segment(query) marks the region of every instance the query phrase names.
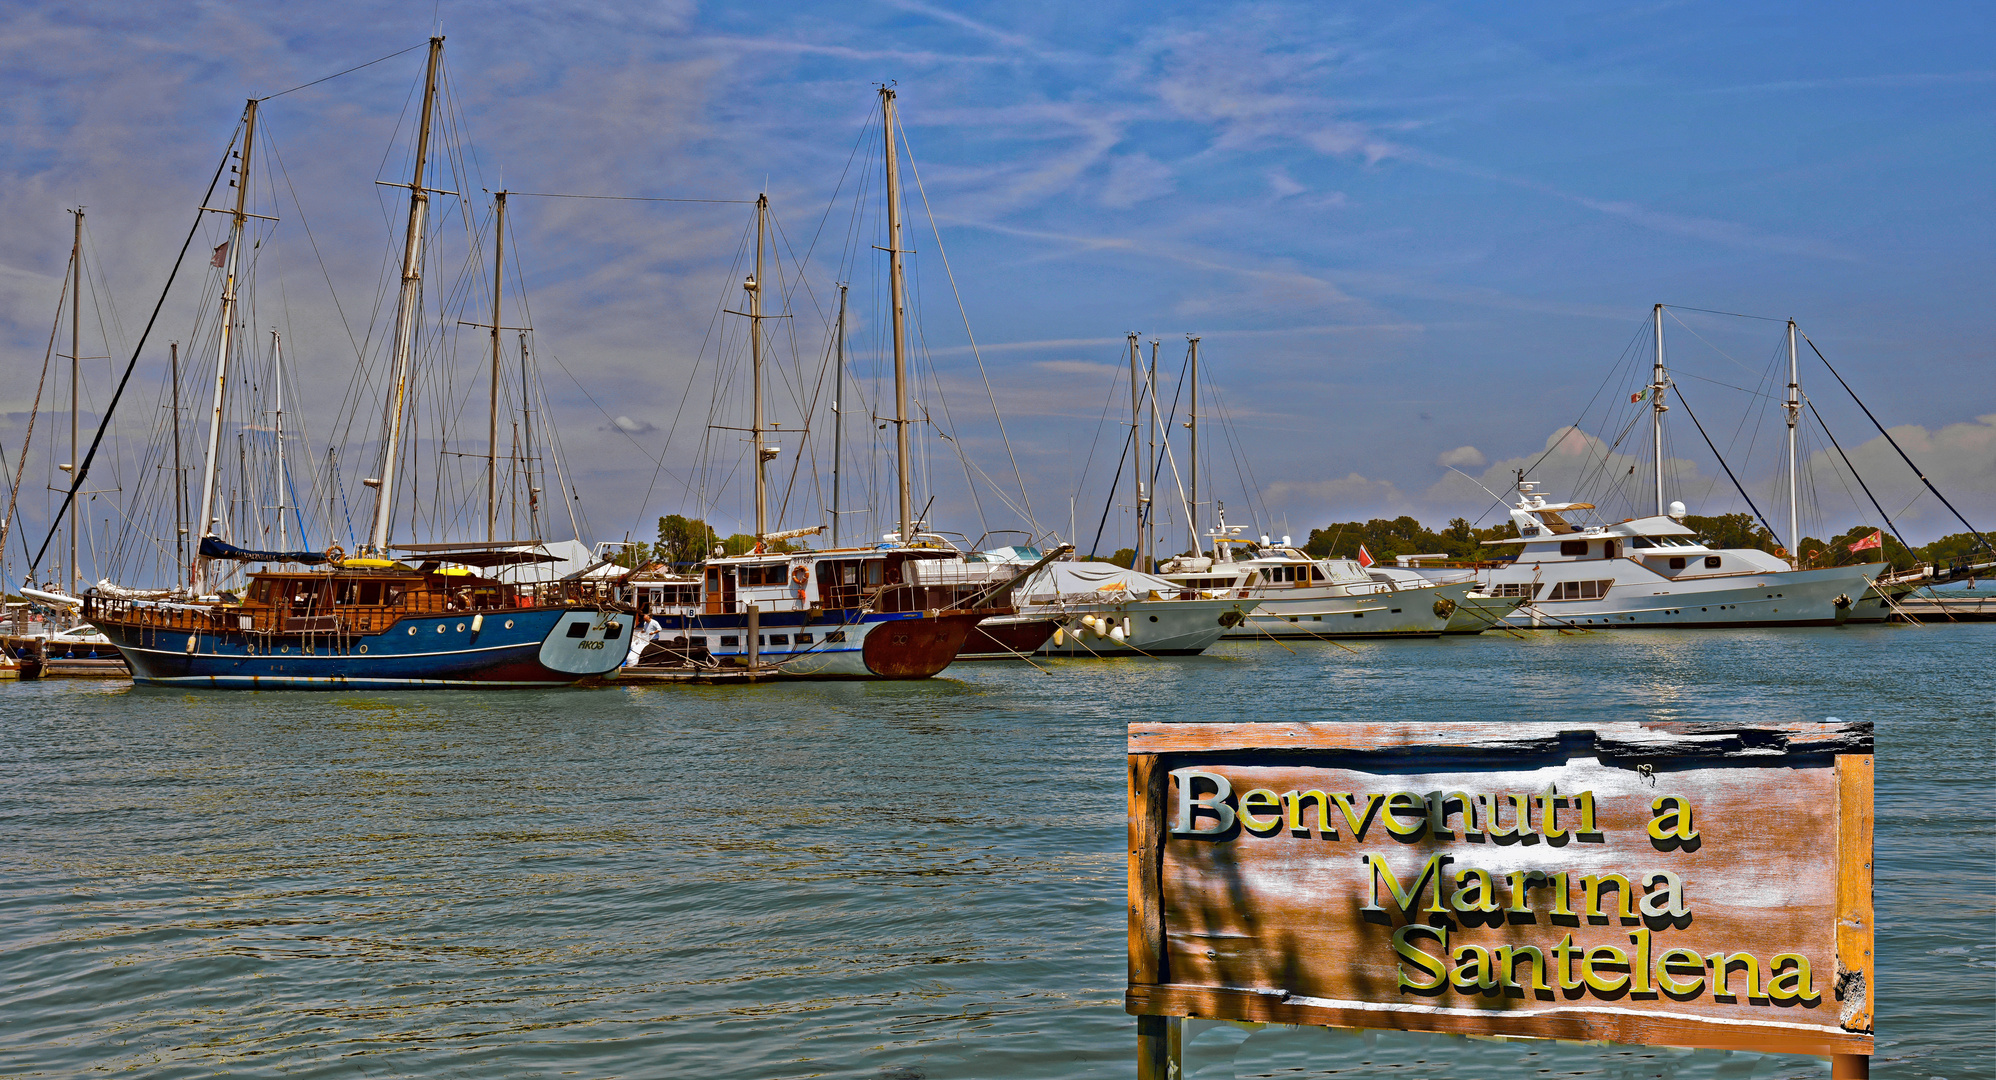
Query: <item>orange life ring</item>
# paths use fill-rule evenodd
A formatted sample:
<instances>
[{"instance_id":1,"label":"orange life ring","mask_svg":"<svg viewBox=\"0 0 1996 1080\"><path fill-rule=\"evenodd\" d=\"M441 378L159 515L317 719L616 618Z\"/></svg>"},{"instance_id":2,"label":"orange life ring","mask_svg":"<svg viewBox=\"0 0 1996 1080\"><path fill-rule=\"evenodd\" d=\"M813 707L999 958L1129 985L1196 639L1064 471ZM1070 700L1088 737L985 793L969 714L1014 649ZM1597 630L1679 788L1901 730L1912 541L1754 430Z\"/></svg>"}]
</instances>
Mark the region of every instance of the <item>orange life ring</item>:
<instances>
[{"instance_id":1,"label":"orange life ring","mask_svg":"<svg viewBox=\"0 0 1996 1080\"><path fill-rule=\"evenodd\" d=\"M793 568L790 577L792 583L800 587L805 585L809 579L809 572L804 566L800 565Z\"/></svg>"}]
</instances>

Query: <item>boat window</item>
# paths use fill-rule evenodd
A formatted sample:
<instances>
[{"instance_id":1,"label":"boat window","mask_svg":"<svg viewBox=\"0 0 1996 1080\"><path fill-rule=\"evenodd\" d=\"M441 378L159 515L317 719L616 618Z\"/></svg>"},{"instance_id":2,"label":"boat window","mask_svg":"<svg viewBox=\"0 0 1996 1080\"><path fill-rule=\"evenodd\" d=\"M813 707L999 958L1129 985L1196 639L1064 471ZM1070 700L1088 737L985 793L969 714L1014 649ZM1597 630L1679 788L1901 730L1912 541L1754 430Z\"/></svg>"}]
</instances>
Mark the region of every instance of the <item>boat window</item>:
<instances>
[{"instance_id":1,"label":"boat window","mask_svg":"<svg viewBox=\"0 0 1996 1080\"><path fill-rule=\"evenodd\" d=\"M268 602L270 595L270 582L266 579L259 579L254 582L250 591L250 599L260 602Z\"/></svg>"},{"instance_id":2,"label":"boat window","mask_svg":"<svg viewBox=\"0 0 1996 1080\"><path fill-rule=\"evenodd\" d=\"M826 633L825 638L826 643L844 643L846 640L846 635L844 631L834 631Z\"/></svg>"},{"instance_id":3,"label":"boat window","mask_svg":"<svg viewBox=\"0 0 1996 1080\"><path fill-rule=\"evenodd\" d=\"M787 581L788 568L786 563L748 564L738 569L738 583L744 587L782 585Z\"/></svg>"},{"instance_id":4,"label":"boat window","mask_svg":"<svg viewBox=\"0 0 1996 1080\"><path fill-rule=\"evenodd\" d=\"M1707 556L1704 560L1704 565L1708 568L1719 568L1722 563L1721 556Z\"/></svg>"},{"instance_id":5,"label":"boat window","mask_svg":"<svg viewBox=\"0 0 1996 1080\"><path fill-rule=\"evenodd\" d=\"M1562 541L1560 545L1560 554L1563 556L1578 557L1587 555L1589 546L1587 541Z\"/></svg>"},{"instance_id":6,"label":"boat window","mask_svg":"<svg viewBox=\"0 0 1996 1080\"><path fill-rule=\"evenodd\" d=\"M1639 536L1629 539L1629 547L1636 549L1647 549L1657 546L1650 538Z\"/></svg>"},{"instance_id":7,"label":"boat window","mask_svg":"<svg viewBox=\"0 0 1996 1080\"><path fill-rule=\"evenodd\" d=\"M1523 597L1528 598L1534 595L1540 586L1534 583L1509 582L1494 585L1490 595L1497 597Z\"/></svg>"},{"instance_id":8,"label":"boat window","mask_svg":"<svg viewBox=\"0 0 1996 1080\"><path fill-rule=\"evenodd\" d=\"M616 640L621 636L622 626L621 622L615 621L611 621L604 626L604 635L605 640Z\"/></svg>"},{"instance_id":9,"label":"boat window","mask_svg":"<svg viewBox=\"0 0 1996 1080\"><path fill-rule=\"evenodd\" d=\"M785 634L777 634L770 637L770 643L777 645L785 645L789 644L789 636Z\"/></svg>"},{"instance_id":10,"label":"boat window","mask_svg":"<svg viewBox=\"0 0 1996 1080\"><path fill-rule=\"evenodd\" d=\"M399 606L403 601L406 589L404 583L391 582L383 584L384 597L382 602L386 605L393 606Z\"/></svg>"},{"instance_id":11,"label":"boat window","mask_svg":"<svg viewBox=\"0 0 1996 1080\"><path fill-rule=\"evenodd\" d=\"M1548 600L1576 600L1599 599L1605 596L1613 583L1611 580L1565 581L1555 583L1547 597Z\"/></svg>"},{"instance_id":12,"label":"boat window","mask_svg":"<svg viewBox=\"0 0 1996 1080\"><path fill-rule=\"evenodd\" d=\"M720 637L720 645L723 647L738 647L740 642L739 636L725 635Z\"/></svg>"},{"instance_id":13,"label":"boat window","mask_svg":"<svg viewBox=\"0 0 1996 1080\"><path fill-rule=\"evenodd\" d=\"M799 633L795 635L795 643L802 645L807 645L813 643L813 635L809 633Z\"/></svg>"},{"instance_id":14,"label":"boat window","mask_svg":"<svg viewBox=\"0 0 1996 1080\"><path fill-rule=\"evenodd\" d=\"M698 637L693 637L689 639L689 645L692 647L705 649L707 645L707 639L703 636Z\"/></svg>"},{"instance_id":15,"label":"boat window","mask_svg":"<svg viewBox=\"0 0 1996 1080\"><path fill-rule=\"evenodd\" d=\"M588 629L587 623L581 622L576 622L569 625L566 632L566 636L570 638L582 638L586 636Z\"/></svg>"},{"instance_id":16,"label":"boat window","mask_svg":"<svg viewBox=\"0 0 1996 1080\"><path fill-rule=\"evenodd\" d=\"M1670 570L1683 570L1686 566L1686 559L1683 557L1673 557L1668 560Z\"/></svg>"}]
</instances>

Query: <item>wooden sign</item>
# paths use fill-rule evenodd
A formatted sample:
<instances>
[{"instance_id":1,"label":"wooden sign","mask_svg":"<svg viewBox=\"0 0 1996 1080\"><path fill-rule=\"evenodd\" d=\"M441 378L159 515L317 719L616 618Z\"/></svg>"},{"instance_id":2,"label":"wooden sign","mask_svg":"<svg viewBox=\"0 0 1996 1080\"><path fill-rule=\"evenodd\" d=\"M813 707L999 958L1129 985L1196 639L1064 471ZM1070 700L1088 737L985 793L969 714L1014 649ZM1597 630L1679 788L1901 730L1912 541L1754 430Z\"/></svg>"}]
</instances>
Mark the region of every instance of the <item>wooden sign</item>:
<instances>
[{"instance_id":1,"label":"wooden sign","mask_svg":"<svg viewBox=\"0 0 1996 1080\"><path fill-rule=\"evenodd\" d=\"M1184 1017L1832 1055L1872 1053L1872 738L1869 724L1141 724L1129 726L1129 1012L1145 1017ZM1140 1037L1162 1038L1161 1028L1140 1024Z\"/></svg>"}]
</instances>

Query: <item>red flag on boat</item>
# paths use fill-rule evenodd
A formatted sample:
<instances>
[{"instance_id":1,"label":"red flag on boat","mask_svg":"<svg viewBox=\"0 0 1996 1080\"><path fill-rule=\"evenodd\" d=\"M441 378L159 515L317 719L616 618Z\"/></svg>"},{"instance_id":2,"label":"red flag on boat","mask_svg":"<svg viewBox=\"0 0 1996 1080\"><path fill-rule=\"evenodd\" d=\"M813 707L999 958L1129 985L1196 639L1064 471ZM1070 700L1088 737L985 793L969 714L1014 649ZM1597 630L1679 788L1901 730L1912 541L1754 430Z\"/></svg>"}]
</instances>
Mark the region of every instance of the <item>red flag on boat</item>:
<instances>
[{"instance_id":1,"label":"red flag on boat","mask_svg":"<svg viewBox=\"0 0 1996 1080\"><path fill-rule=\"evenodd\" d=\"M1640 392L1633 393L1630 400L1632 404L1641 401L1645 395L1644 392Z\"/></svg>"},{"instance_id":2,"label":"red flag on boat","mask_svg":"<svg viewBox=\"0 0 1996 1080\"><path fill-rule=\"evenodd\" d=\"M1848 544L1848 550L1855 552L1870 549L1878 549L1882 547L1882 530L1876 530L1868 537Z\"/></svg>"},{"instance_id":3,"label":"red flag on boat","mask_svg":"<svg viewBox=\"0 0 1996 1080\"><path fill-rule=\"evenodd\" d=\"M1357 560L1362 567L1370 567L1375 564L1375 560L1369 553L1365 546L1362 543L1358 550Z\"/></svg>"},{"instance_id":4,"label":"red flag on boat","mask_svg":"<svg viewBox=\"0 0 1996 1080\"><path fill-rule=\"evenodd\" d=\"M225 264L227 252L229 245L226 241L224 243L214 248L211 260L211 266L217 268L222 268Z\"/></svg>"}]
</instances>

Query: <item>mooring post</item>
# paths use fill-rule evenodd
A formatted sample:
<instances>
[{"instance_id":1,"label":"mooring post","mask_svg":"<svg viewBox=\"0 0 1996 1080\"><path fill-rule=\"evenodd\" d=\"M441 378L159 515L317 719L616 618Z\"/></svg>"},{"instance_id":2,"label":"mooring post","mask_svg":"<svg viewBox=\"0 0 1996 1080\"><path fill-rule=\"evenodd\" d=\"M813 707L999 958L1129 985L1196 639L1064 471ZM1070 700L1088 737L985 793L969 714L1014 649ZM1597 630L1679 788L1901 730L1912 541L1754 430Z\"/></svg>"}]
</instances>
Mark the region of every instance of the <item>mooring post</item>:
<instances>
[{"instance_id":1,"label":"mooring post","mask_svg":"<svg viewBox=\"0 0 1996 1080\"><path fill-rule=\"evenodd\" d=\"M1182 1043L1183 1021L1178 1017L1146 1015L1138 1015L1137 1080L1182 1080Z\"/></svg>"},{"instance_id":2,"label":"mooring post","mask_svg":"<svg viewBox=\"0 0 1996 1080\"><path fill-rule=\"evenodd\" d=\"M759 605L751 603L748 607L748 624L746 632L749 663L748 667L750 671L755 671L759 666L760 642Z\"/></svg>"}]
</instances>

